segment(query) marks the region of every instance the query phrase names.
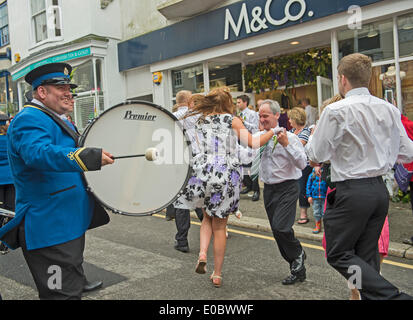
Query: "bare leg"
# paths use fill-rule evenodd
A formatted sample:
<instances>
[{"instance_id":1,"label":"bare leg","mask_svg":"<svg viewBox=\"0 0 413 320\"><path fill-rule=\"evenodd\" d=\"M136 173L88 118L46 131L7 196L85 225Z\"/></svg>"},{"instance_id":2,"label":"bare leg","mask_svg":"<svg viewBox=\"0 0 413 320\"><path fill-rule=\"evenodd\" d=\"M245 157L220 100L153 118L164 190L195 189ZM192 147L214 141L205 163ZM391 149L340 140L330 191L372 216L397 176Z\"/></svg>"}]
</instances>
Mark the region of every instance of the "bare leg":
<instances>
[{"instance_id":1,"label":"bare leg","mask_svg":"<svg viewBox=\"0 0 413 320\"><path fill-rule=\"evenodd\" d=\"M214 246L214 275L221 276L226 246L226 228L228 217L222 219L213 217L212 222L212 229L214 237L213 248Z\"/></svg>"},{"instance_id":2,"label":"bare leg","mask_svg":"<svg viewBox=\"0 0 413 320\"><path fill-rule=\"evenodd\" d=\"M205 210L203 208L203 219L201 224L200 233L200 251L199 255L204 254L205 256L206 257L211 239L212 235L212 218L206 214Z\"/></svg>"},{"instance_id":3,"label":"bare leg","mask_svg":"<svg viewBox=\"0 0 413 320\"><path fill-rule=\"evenodd\" d=\"M302 219L306 219L307 217L307 208L300 208L300 218Z\"/></svg>"}]
</instances>

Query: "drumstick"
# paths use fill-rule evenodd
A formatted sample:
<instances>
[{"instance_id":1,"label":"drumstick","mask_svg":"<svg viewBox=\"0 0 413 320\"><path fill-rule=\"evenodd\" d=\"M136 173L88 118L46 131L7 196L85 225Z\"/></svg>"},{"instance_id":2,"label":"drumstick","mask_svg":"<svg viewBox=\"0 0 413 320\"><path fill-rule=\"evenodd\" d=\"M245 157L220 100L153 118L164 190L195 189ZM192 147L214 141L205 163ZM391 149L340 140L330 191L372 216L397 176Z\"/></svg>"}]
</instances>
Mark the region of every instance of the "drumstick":
<instances>
[{"instance_id":1,"label":"drumstick","mask_svg":"<svg viewBox=\"0 0 413 320\"><path fill-rule=\"evenodd\" d=\"M158 152L156 148L148 148L145 153L145 154L126 155L124 156L113 156L112 159L120 159L129 158L140 157L144 157L149 161L154 161L156 160L158 156Z\"/></svg>"},{"instance_id":2,"label":"drumstick","mask_svg":"<svg viewBox=\"0 0 413 320\"><path fill-rule=\"evenodd\" d=\"M135 154L137 155L133 155L117 156L115 157L114 155L112 158L113 160L118 159L130 158L137 157L143 157L146 155L144 154Z\"/></svg>"}]
</instances>

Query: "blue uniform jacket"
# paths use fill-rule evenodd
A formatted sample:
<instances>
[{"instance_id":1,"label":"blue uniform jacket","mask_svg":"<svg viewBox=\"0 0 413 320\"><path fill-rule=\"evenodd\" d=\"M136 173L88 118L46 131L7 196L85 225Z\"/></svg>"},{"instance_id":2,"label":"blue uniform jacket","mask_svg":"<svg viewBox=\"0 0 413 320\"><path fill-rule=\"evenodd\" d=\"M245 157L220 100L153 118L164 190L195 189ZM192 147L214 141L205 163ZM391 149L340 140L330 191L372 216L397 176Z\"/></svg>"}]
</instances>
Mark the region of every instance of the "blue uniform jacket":
<instances>
[{"instance_id":1,"label":"blue uniform jacket","mask_svg":"<svg viewBox=\"0 0 413 320\"><path fill-rule=\"evenodd\" d=\"M13 184L13 180L12 176L8 159L7 146L7 139L6 135L0 135L0 185L2 185Z\"/></svg>"},{"instance_id":2,"label":"blue uniform jacket","mask_svg":"<svg viewBox=\"0 0 413 320\"><path fill-rule=\"evenodd\" d=\"M58 124L42 111L34 107L26 107L12 120L8 130L8 143L9 161L14 181L16 192L16 216L0 230L0 238L14 250L17 244L7 243L7 233L17 229L20 222L25 218L26 243L28 250L37 249L67 242L83 235L90 225L93 211L94 199L86 190L82 172L88 170L78 155L85 148L76 148L74 140L60 128Z\"/></svg>"}]
</instances>

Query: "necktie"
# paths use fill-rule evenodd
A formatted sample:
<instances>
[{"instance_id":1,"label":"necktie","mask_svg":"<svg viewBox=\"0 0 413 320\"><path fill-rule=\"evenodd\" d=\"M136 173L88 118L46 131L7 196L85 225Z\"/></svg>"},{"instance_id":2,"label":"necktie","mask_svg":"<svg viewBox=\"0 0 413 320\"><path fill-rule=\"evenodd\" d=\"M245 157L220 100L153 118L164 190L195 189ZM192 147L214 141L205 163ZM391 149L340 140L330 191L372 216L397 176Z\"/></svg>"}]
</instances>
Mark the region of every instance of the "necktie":
<instances>
[{"instance_id":1,"label":"necktie","mask_svg":"<svg viewBox=\"0 0 413 320\"><path fill-rule=\"evenodd\" d=\"M262 155L267 145L272 141L273 141L273 145L271 153L272 152L273 152L275 148L278 143L277 136L275 135L274 134L273 138L268 141L265 145L261 146L259 151L255 157L252 163L250 176L253 181L257 179L259 174L259 169ZM283 129L277 126L277 127L272 130L275 130L275 134L279 134L278 133L283 131Z\"/></svg>"},{"instance_id":2,"label":"necktie","mask_svg":"<svg viewBox=\"0 0 413 320\"><path fill-rule=\"evenodd\" d=\"M259 170L262 154L264 151L270 140L265 144L266 145L261 146L259 151L256 155L252 163L251 169L251 173L250 175L252 180L254 181L258 178L259 174Z\"/></svg>"}]
</instances>

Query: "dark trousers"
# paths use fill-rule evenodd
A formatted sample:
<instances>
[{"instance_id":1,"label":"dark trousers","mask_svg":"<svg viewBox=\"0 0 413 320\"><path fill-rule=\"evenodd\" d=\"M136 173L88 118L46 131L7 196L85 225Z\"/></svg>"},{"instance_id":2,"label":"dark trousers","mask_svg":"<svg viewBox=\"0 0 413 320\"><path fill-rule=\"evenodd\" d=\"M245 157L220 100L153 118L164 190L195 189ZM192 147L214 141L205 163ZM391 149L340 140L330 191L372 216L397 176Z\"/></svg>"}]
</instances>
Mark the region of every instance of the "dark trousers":
<instances>
[{"instance_id":1,"label":"dark trousers","mask_svg":"<svg viewBox=\"0 0 413 320\"><path fill-rule=\"evenodd\" d=\"M243 183L246 188L255 192L260 192L259 183L259 179L258 176L256 180L252 180L250 176L251 175L244 174L243 179ZM251 162L250 164L242 166L245 168L249 168L253 165L252 164Z\"/></svg>"},{"instance_id":2,"label":"dark trousers","mask_svg":"<svg viewBox=\"0 0 413 320\"><path fill-rule=\"evenodd\" d=\"M276 184L264 184L264 203L271 228L279 249L282 256L290 265L302 253L302 247L298 239L295 238L294 232L292 227L294 223L296 214L296 205L299 193L299 186L297 180L291 180Z\"/></svg>"},{"instance_id":3,"label":"dark trousers","mask_svg":"<svg viewBox=\"0 0 413 320\"><path fill-rule=\"evenodd\" d=\"M178 246L187 246L188 242L187 238L190 226L190 210L186 209L175 209L175 220L177 231L175 238ZM201 222L203 218L203 214L202 209L198 208L195 211Z\"/></svg>"},{"instance_id":4,"label":"dark trousers","mask_svg":"<svg viewBox=\"0 0 413 320\"><path fill-rule=\"evenodd\" d=\"M83 255L85 244L85 235L71 241L61 244L44 248L32 250L27 250L25 237L24 224L24 219L19 228L19 241L23 250L23 254L34 280L41 300L80 300L83 288L86 281L82 265L83 261Z\"/></svg>"},{"instance_id":5,"label":"dark trousers","mask_svg":"<svg viewBox=\"0 0 413 320\"><path fill-rule=\"evenodd\" d=\"M308 164L302 171L302 177L298 180L300 192L299 193L299 207L302 208L309 208L310 206L306 194L306 189L308 178L312 171L312 169Z\"/></svg>"},{"instance_id":6,"label":"dark trousers","mask_svg":"<svg viewBox=\"0 0 413 320\"><path fill-rule=\"evenodd\" d=\"M14 212L15 210L15 189L13 184L8 184L6 185L0 185L0 207Z\"/></svg>"},{"instance_id":7,"label":"dark trousers","mask_svg":"<svg viewBox=\"0 0 413 320\"><path fill-rule=\"evenodd\" d=\"M327 206L324 218L327 262L348 280L352 280L353 284L358 288L363 299L405 299L410 297L402 293L379 274L380 269L378 247L378 242L385 219L388 212L389 202L389 195L386 187L381 177L351 180L336 183L336 190L329 194L327 198ZM357 284L357 275L359 279Z\"/></svg>"}]
</instances>

